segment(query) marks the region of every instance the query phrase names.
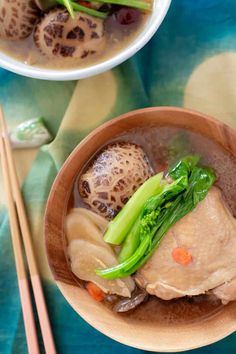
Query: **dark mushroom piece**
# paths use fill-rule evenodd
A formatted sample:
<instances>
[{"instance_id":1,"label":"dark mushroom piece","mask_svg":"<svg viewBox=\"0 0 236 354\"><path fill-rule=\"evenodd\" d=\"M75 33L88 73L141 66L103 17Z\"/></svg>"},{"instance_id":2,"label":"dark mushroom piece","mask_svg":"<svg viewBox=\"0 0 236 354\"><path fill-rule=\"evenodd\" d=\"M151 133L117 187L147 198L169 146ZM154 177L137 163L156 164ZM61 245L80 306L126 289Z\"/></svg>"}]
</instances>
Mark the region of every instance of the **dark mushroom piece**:
<instances>
[{"instance_id":1,"label":"dark mushroom piece","mask_svg":"<svg viewBox=\"0 0 236 354\"><path fill-rule=\"evenodd\" d=\"M147 292L145 290L138 288L136 288L136 289L132 294L130 298L124 298L117 302L113 308L114 311L117 312L121 313L123 312L127 312L134 309L147 300L149 296Z\"/></svg>"},{"instance_id":2,"label":"dark mushroom piece","mask_svg":"<svg viewBox=\"0 0 236 354\"><path fill-rule=\"evenodd\" d=\"M104 25L103 20L78 12L75 12L74 20L67 11L60 8L56 8L48 12L37 25L35 30L34 37L35 43L42 53L50 58L60 57L81 59L82 60L90 56L94 56L103 52L106 44L106 40L104 34Z\"/></svg>"},{"instance_id":3,"label":"dark mushroom piece","mask_svg":"<svg viewBox=\"0 0 236 354\"><path fill-rule=\"evenodd\" d=\"M11 40L16 40L23 39L29 36L32 32L39 15L39 11L35 4L34 0L0 0L0 38Z\"/></svg>"}]
</instances>

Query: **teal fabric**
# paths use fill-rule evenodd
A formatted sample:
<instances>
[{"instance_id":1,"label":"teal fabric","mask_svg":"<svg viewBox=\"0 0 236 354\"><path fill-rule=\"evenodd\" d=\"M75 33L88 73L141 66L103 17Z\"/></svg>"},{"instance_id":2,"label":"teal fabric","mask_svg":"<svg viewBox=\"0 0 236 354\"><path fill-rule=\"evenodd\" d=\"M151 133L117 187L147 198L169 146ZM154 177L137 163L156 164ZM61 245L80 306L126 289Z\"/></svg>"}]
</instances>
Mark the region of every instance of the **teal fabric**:
<instances>
[{"instance_id":1,"label":"teal fabric","mask_svg":"<svg viewBox=\"0 0 236 354\"><path fill-rule=\"evenodd\" d=\"M210 70L216 65L215 75L224 76L224 72L228 70L233 61L236 66L236 0L200 0L196 1L186 0L173 0L170 10L163 24L151 41L134 57L112 71L117 83L117 101L103 120L107 120L121 113L137 108L159 105L174 105L195 108L195 101L200 110L214 113L236 127L236 109L235 100L236 73L233 68L229 83L228 75L224 82L233 96L226 100L224 93L218 95L219 90L209 78L209 92L214 92L220 103L220 112L216 106L219 102L211 101L212 97L203 94L204 89L201 85L201 80L206 79L201 64L206 63ZM62 163L78 142L88 133L90 129L59 129L63 116L76 84L75 82L62 83L41 81L24 78L0 69L0 101L4 107L9 125L34 116L43 115L55 139L50 145L41 148L24 183L23 190L31 225L33 230L43 214L46 200L52 183ZM102 335L82 320L72 309L52 282L44 279L44 289L58 353L63 354L85 353L90 354L140 354L145 352L119 344ZM1 206L0 213L0 354L27 354L26 343L19 298L7 216L5 207ZM236 333L227 338L217 343L190 352L197 354L236 354ZM37 232L42 238L42 221ZM207 62L213 58L213 64ZM219 60L219 67L214 60Z\"/></svg>"}]
</instances>

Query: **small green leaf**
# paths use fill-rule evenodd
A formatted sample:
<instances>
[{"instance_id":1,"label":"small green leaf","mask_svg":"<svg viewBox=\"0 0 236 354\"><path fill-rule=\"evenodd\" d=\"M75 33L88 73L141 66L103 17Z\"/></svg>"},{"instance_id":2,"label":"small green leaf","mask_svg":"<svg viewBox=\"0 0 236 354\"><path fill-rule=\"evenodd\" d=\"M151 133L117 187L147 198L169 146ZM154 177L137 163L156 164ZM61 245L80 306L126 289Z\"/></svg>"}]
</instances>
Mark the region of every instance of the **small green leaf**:
<instances>
[{"instance_id":1,"label":"small green leaf","mask_svg":"<svg viewBox=\"0 0 236 354\"><path fill-rule=\"evenodd\" d=\"M68 11L72 18L74 18L74 11L70 0L57 0L58 3L66 7L67 11Z\"/></svg>"}]
</instances>

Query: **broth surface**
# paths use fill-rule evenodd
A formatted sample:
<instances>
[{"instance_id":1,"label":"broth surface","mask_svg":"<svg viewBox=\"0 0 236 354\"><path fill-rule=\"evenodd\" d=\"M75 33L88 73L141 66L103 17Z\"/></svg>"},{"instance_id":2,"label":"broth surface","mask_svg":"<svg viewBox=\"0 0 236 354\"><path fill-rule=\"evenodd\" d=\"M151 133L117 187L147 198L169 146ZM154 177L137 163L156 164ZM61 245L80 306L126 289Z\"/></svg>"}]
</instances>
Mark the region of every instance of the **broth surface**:
<instances>
[{"instance_id":1,"label":"broth surface","mask_svg":"<svg viewBox=\"0 0 236 354\"><path fill-rule=\"evenodd\" d=\"M210 166L215 170L217 178L216 185L221 189L223 196L233 215L236 217L236 159L231 154L218 144L201 135L188 130L170 127L161 127L157 128L137 128L118 136L106 143L108 144L117 141L124 141L140 145L146 153L155 172L158 172L167 169L169 165L179 158L190 153L198 153L201 157L200 164ZM175 300L165 301L153 296L149 296L149 300L130 312L121 314L121 316L141 321L145 320L159 322L168 324L192 322L203 320L214 315L223 308L221 301L206 295L201 295L190 298L180 298ZM72 207L87 207L81 199L77 188L79 175L76 180L69 204L68 209Z\"/></svg>"},{"instance_id":2,"label":"broth surface","mask_svg":"<svg viewBox=\"0 0 236 354\"><path fill-rule=\"evenodd\" d=\"M33 38L33 34L27 38L22 40L13 41L2 39L0 37L0 51L28 65L57 70L62 69L84 68L96 64L98 64L114 56L130 45L132 43L142 30L149 15L141 12L141 16L137 23L129 25L117 26L112 15L107 17L105 24L105 35L107 43L105 50L101 55L87 56L82 62L80 59L59 57L49 58L42 54L35 44Z\"/></svg>"}]
</instances>

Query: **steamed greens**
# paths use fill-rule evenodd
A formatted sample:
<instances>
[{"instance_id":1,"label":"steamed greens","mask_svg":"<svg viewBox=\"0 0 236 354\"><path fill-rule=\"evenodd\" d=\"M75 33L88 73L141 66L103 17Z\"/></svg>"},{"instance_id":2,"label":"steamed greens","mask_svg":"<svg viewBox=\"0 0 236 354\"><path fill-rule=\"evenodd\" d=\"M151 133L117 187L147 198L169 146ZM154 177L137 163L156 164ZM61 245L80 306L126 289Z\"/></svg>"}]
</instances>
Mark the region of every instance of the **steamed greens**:
<instances>
[{"instance_id":1,"label":"steamed greens","mask_svg":"<svg viewBox=\"0 0 236 354\"><path fill-rule=\"evenodd\" d=\"M119 245L123 242L128 233L132 227L135 221L142 210L147 199L157 194L159 194L163 187L161 183L164 174L160 173L148 179L133 195L119 213L109 224L107 232L105 233L104 240L109 243Z\"/></svg>"},{"instance_id":2,"label":"steamed greens","mask_svg":"<svg viewBox=\"0 0 236 354\"><path fill-rule=\"evenodd\" d=\"M72 0L57 0L57 3L66 7L67 11L68 11L72 18L74 18L74 11L79 11L98 18L104 19L107 17L107 13L95 10L95 9L84 6L79 4L79 3L71 1Z\"/></svg>"},{"instance_id":3,"label":"steamed greens","mask_svg":"<svg viewBox=\"0 0 236 354\"><path fill-rule=\"evenodd\" d=\"M88 3L88 6L84 6L74 1L70 0L56 0L57 3L65 7L73 19L74 17L74 11L80 11L92 16L97 17L104 19L107 17L107 14L101 11L98 11L94 9L89 6L89 3L95 3L108 4L125 6L127 7L139 9L145 11L150 11L151 9L151 4L145 1L139 0L86 0L82 3Z\"/></svg>"},{"instance_id":4,"label":"steamed greens","mask_svg":"<svg viewBox=\"0 0 236 354\"><path fill-rule=\"evenodd\" d=\"M120 262L122 262L129 258L133 253L139 244L140 238L144 237L146 233L149 233L151 227L156 225L156 220L159 216L161 209L161 204L165 201L169 200L183 190L185 182L184 181L185 177L180 177L179 179L170 184L162 184L162 191L154 197L150 198L144 206L142 211L138 219L135 223L133 227L128 235L125 240L121 251L119 257Z\"/></svg>"},{"instance_id":5,"label":"steamed greens","mask_svg":"<svg viewBox=\"0 0 236 354\"><path fill-rule=\"evenodd\" d=\"M107 4L117 5L124 6L128 7L135 8L145 11L151 10L151 4L148 2L140 0L85 0L88 2L94 3L92 2Z\"/></svg>"},{"instance_id":6,"label":"steamed greens","mask_svg":"<svg viewBox=\"0 0 236 354\"><path fill-rule=\"evenodd\" d=\"M117 227L108 229L109 237L105 234L105 240L110 243L117 244L123 243L119 258L121 263L113 267L106 269L97 269L96 274L107 279L113 279L125 277L132 274L140 268L151 256L168 230L179 220L195 208L200 201L204 199L215 180L215 175L212 169L198 166L199 156L195 155L189 155L177 162L168 172L167 177L160 182L160 187L156 194L148 198L141 208L135 209L135 203L131 200L139 193L141 196L140 190L144 185L137 191L122 210L112 222ZM132 227L125 228L126 224L126 217L133 222ZM121 227L123 231L122 238L117 232ZM129 203L134 206L131 208L127 207ZM122 218L119 216L122 212Z\"/></svg>"}]
</instances>

